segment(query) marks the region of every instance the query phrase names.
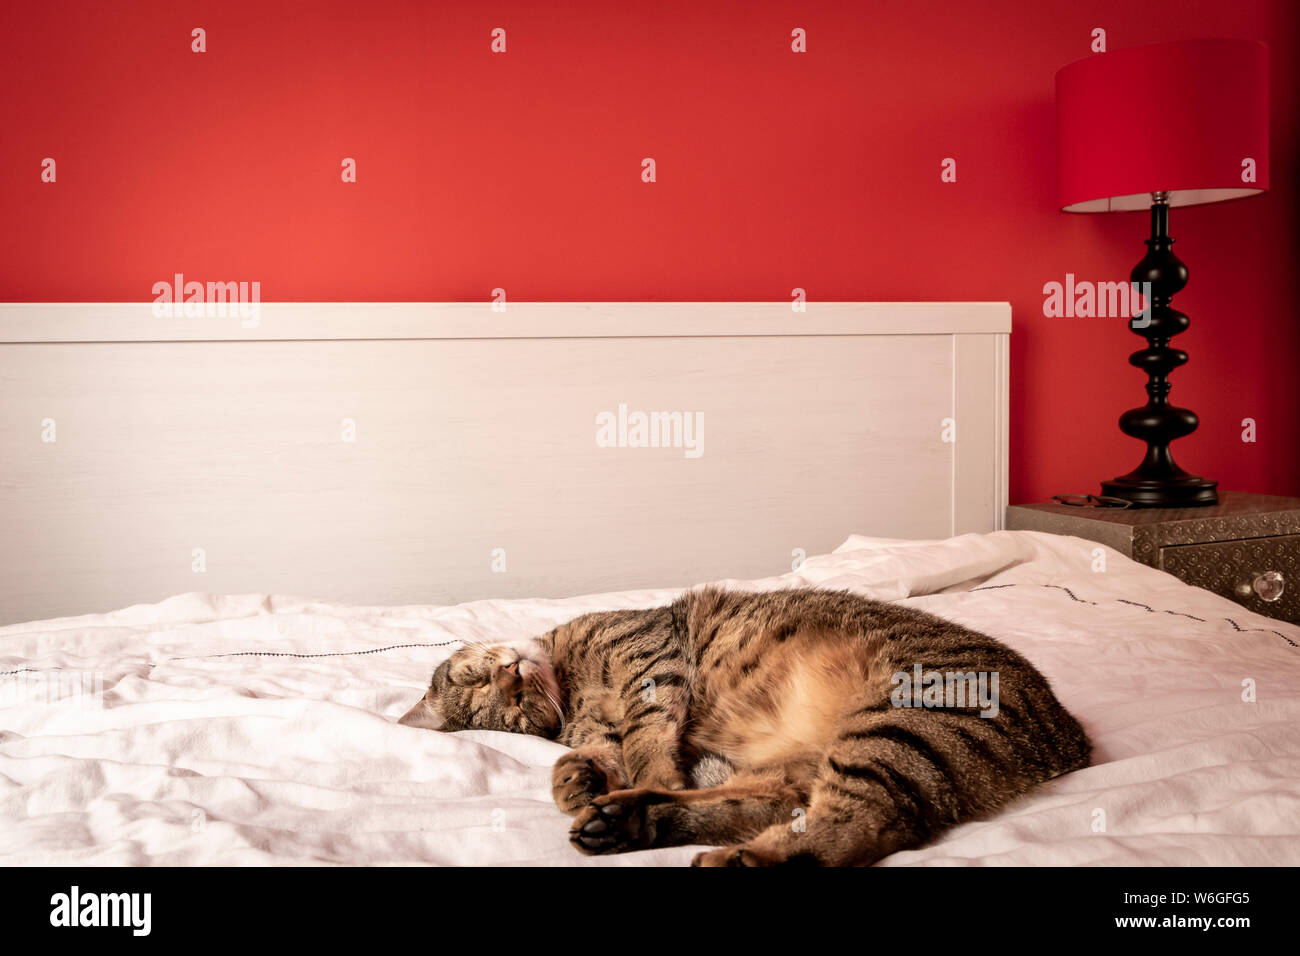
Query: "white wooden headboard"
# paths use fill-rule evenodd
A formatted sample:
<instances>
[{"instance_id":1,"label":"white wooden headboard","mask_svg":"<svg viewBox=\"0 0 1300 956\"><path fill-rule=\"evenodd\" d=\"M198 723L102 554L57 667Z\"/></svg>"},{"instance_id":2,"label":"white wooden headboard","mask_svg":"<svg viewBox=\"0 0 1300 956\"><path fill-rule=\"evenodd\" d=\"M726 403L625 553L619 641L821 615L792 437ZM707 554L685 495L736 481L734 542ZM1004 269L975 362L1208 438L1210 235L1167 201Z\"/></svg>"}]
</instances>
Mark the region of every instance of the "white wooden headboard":
<instances>
[{"instance_id":1,"label":"white wooden headboard","mask_svg":"<svg viewBox=\"0 0 1300 956\"><path fill-rule=\"evenodd\" d=\"M262 303L255 329L236 318L158 318L147 304L0 304L0 623L107 610L187 591L280 593L362 604L449 603L485 597L551 596L769 575L789 570L796 548L810 555L830 550L851 533L916 538L999 529L1006 506L1008 307L1007 303L812 303L798 313L787 303L511 303L503 314L485 303ZM661 447L639 447L638 413L682 413L652 419Z\"/></svg>"}]
</instances>

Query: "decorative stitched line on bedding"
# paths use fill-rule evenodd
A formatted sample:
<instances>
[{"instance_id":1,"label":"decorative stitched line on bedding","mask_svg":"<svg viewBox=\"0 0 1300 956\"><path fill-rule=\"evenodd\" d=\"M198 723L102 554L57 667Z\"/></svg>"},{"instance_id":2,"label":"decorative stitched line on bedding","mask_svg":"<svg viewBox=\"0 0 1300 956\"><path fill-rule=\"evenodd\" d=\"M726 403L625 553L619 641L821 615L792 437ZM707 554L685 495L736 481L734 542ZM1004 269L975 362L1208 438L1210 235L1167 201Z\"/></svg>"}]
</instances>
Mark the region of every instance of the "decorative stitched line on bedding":
<instances>
[{"instance_id":1,"label":"decorative stitched line on bedding","mask_svg":"<svg viewBox=\"0 0 1300 956\"><path fill-rule=\"evenodd\" d=\"M1255 632L1275 634L1292 647L1300 647L1298 644L1280 632L1273 629L1255 628L1244 628L1231 618L1223 617L1222 620L1230 624L1238 633ZM1156 609L1142 603L1123 599L1114 599L1118 602L1141 608L1151 613L1165 613L1177 616L1183 616L1202 623L1209 623L1206 619L1185 613L1166 609ZM1044 584L1039 586L1064 591L1073 601L1099 607L1099 602L1082 599L1075 595L1069 588L1060 585ZM971 592L1024 586L1026 585L1009 584L972 588Z\"/></svg>"},{"instance_id":2,"label":"decorative stitched line on bedding","mask_svg":"<svg viewBox=\"0 0 1300 956\"><path fill-rule=\"evenodd\" d=\"M463 642L460 638L447 641L432 643L416 643L393 645L365 650L338 652L306 653L259 651L236 652L208 655L203 655L169 658L168 662L187 660L203 660L215 658L254 656L287 657L305 659L375 654L398 649L440 647Z\"/></svg>"},{"instance_id":3,"label":"decorative stitched line on bedding","mask_svg":"<svg viewBox=\"0 0 1300 956\"><path fill-rule=\"evenodd\" d=\"M187 660L204 660L212 658L259 656L302 658L316 658L367 655L398 649L440 647L456 643L464 643L459 639L434 643L416 643L395 645L358 651L314 653L274 652L261 652L253 651L169 658L167 662ZM42 673L69 669L60 667L42 668L32 668L25 667L15 670L0 672L0 677L11 676L23 673ZM148 667L158 666L150 661Z\"/></svg>"},{"instance_id":4,"label":"decorative stitched line on bedding","mask_svg":"<svg viewBox=\"0 0 1300 956\"><path fill-rule=\"evenodd\" d=\"M1206 619L1200 618L1183 612L1179 612L1165 609L1163 613L1179 616L1183 616L1199 622L1205 623ZM1139 602L1130 601L1126 599L1117 599L1119 602L1142 608L1155 614L1157 610ZM1236 624L1227 618L1223 618L1231 623Z\"/></svg>"}]
</instances>

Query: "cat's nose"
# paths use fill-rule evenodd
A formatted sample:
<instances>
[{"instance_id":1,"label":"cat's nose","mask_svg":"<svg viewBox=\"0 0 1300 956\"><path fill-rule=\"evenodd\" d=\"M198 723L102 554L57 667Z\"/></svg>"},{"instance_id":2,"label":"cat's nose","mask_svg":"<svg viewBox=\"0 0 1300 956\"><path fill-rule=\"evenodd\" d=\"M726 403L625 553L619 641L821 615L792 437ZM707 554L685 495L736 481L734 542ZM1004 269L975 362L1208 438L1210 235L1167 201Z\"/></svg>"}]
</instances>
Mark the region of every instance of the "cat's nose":
<instances>
[{"instance_id":1,"label":"cat's nose","mask_svg":"<svg viewBox=\"0 0 1300 956\"><path fill-rule=\"evenodd\" d=\"M522 684L522 679L519 674L519 664L517 660L508 664L498 665L495 675L494 681L502 690L511 691L516 689Z\"/></svg>"}]
</instances>

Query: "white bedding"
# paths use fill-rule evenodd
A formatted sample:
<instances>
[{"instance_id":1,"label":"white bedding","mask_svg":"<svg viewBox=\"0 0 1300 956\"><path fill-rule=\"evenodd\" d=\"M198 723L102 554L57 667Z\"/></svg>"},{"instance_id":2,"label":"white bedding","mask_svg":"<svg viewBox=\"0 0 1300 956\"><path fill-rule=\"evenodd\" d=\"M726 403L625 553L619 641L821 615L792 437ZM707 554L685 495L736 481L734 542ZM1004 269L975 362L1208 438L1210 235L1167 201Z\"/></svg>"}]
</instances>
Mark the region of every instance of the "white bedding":
<instances>
[{"instance_id":1,"label":"white bedding","mask_svg":"<svg viewBox=\"0 0 1300 956\"><path fill-rule=\"evenodd\" d=\"M393 723L420 695L432 669L459 639L493 640L529 637L583 611L667 603L676 592L662 589L561 600L482 601L453 607L359 608L282 597L185 595L119 612L0 627L0 862L7 864L684 864L696 850L686 847L599 858L581 857L566 843L568 820L550 802L548 769L564 748L539 738L480 731L448 735ZM1300 628L1267 619L1105 550L1105 570L1094 570L1095 543L1027 532L1000 532L929 543L852 537L831 555L810 558L798 573L735 585L758 589L798 585L842 587L937 613L1000 638L1038 665L1095 742L1094 766L1051 782L990 820L960 826L926 848L895 854L884 865L952 864L1300 864ZM101 675L103 705L69 693L69 676ZM1242 701L1245 680L1255 682L1256 702Z\"/></svg>"}]
</instances>

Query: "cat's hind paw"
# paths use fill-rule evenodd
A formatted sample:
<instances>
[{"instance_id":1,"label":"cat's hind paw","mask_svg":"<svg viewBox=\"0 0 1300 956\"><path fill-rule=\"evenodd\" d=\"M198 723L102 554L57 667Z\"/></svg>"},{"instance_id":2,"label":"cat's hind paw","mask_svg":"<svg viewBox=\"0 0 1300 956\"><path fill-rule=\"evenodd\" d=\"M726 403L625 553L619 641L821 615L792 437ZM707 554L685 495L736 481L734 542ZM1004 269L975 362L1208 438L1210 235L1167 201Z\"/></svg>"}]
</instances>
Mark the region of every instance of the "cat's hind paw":
<instances>
[{"instance_id":1,"label":"cat's hind paw","mask_svg":"<svg viewBox=\"0 0 1300 956\"><path fill-rule=\"evenodd\" d=\"M647 818L646 791L634 790L621 790L598 797L577 814L570 829L569 838L572 845L582 853L590 855L625 852L650 847L653 842L653 828Z\"/></svg>"}]
</instances>

